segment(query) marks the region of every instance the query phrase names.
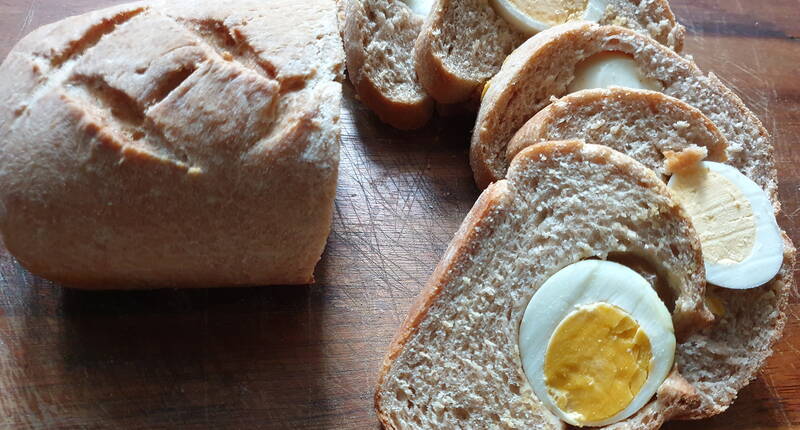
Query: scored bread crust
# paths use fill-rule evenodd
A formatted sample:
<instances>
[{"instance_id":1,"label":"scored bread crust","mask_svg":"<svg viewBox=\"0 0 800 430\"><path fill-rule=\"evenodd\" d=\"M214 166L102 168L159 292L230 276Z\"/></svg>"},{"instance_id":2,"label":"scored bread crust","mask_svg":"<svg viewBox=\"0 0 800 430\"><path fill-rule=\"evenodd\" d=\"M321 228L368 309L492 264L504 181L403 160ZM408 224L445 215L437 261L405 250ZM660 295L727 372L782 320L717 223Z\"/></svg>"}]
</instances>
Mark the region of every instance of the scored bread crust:
<instances>
[{"instance_id":1,"label":"scored bread crust","mask_svg":"<svg viewBox=\"0 0 800 430\"><path fill-rule=\"evenodd\" d=\"M480 187L505 174L507 143L523 124L550 102L551 97L562 95L573 76L574 66L583 59L605 49L631 53L644 74L663 82L665 93L697 108L711 120L728 141L728 163L758 184L769 196L777 216L781 210L777 195L777 176L770 137L763 125L738 97L712 74L705 76L691 60L683 58L653 41L627 29L584 23L573 23L551 29L534 37L509 56L501 71L490 82L479 113L471 146L470 161L476 181ZM784 326L787 297L793 285L795 248L784 232L784 260L780 272L767 284L751 290L719 289L718 295L728 308L728 317L691 340L693 347L686 349L687 354L679 357L685 367L695 367L687 376L699 391L702 401L698 407L680 414L684 418L703 418L722 412L730 406L738 391L753 379L780 337ZM550 74L560 76L558 80L543 88L540 81ZM558 54L565 51L581 53L568 57ZM544 72L540 67L549 67L555 61L560 62Z\"/></svg>"},{"instance_id":2,"label":"scored bread crust","mask_svg":"<svg viewBox=\"0 0 800 430\"><path fill-rule=\"evenodd\" d=\"M683 57L651 39L625 28L579 22L561 25L542 32L527 41L509 56L501 69L487 85L478 115L470 149L470 162L476 182L481 188L504 176L508 163L506 159L507 145L518 129L534 115L550 103L552 97L562 97L574 76L575 67L586 58L603 51L618 51L632 55L644 76L658 80L664 87L662 92L696 108L709 118L727 139L730 162L759 184L771 197L777 208L777 180L769 134L758 119L739 98L712 74L704 75L692 60ZM562 52L573 52L574 55L564 56Z\"/></svg>"},{"instance_id":3,"label":"scored bread crust","mask_svg":"<svg viewBox=\"0 0 800 430\"><path fill-rule=\"evenodd\" d=\"M402 130L416 129L425 125L433 114L434 102L418 82L413 62L413 46L422 25L423 18L415 14L406 4L399 0L348 0L343 8L342 34L346 57L348 74L361 101L376 113L383 122Z\"/></svg>"},{"instance_id":4,"label":"scored bread crust","mask_svg":"<svg viewBox=\"0 0 800 430\"><path fill-rule=\"evenodd\" d=\"M509 179L496 182L484 191L465 219L430 279L412 307L408 316L392 342L379 374L375 399L377 415L386 429L427 427L418 421L404 423L397 411L408 403L411 409L415 403L414 394L424 393L432 398L449 397L450 393L430 393L426 390L446 389L443 379L434 387L413 387L411 381L398 381L405 362L414 361L429 354L431 350L418 340L422 330L446 330L432 323L442 315L430 315L435 310L441 312L456 301L457 294L475 296L479 291L456 293L460 285L477 289L469 268L478 261L486 243L509 220L514 219L513 209L515 200L526 200L527 180L537 187L536 164L558 163L564 158L573 157L586 163L606 164L613 166L615 174L626 179L625 186L638 187L655 192L662 203L651 202L659 222L673 222L682 229L664 240L682 240L663 246L672 249L670 264L681 261L683 272L669 272L670 283L683 285L675 293L678 297L673 315L679 340L691 336L690 331L701 329L711 319L702 302L705 276L699 242L682 208L670 198L665 185L653 172L627 156L604 146L584 144L578 141L542 143L526 148L515 157ZM687 382L680 364L659 388L656 398L630 418L608 427L623 429L655 429L665 420L697 407L700 402L696 388ZM514 394L517 399L503 398L499 404L519 405L519 398L526 399L530 412L538 416L536 424L542 428L562 428L563 424L537 401L520 368L517 348L516 369L508 370L522 379L508 382L521 384L515 391L490 393L492 397ZM476 402L476 408L459 412L460 406L449 405L439 414L452 413L468 419L470 411L483 410L486 406ZM487 420L481 427L500 426L501 411L486 409ZM502 312L519 317L532 292L514 301L516 309ZM434 363L425 371L432 375L440 375L441 357L426 358ZM512 242L505 244L515 258L523 258ZM575 261L560 262L558 267L541 267L546 274ZM498 352L489 353L495 362L504 363L505 357ZM508 427L530 426L532 421L518 420ZM510 286L497 294L512 294L513 280ZM491 342L503 342L506 338L498 333ZM459 421L461 428L471 428L468 422ZM437 407L435 403L425 403L427 410ZM571 165L566 161L561 168L567 172ZM463 377L467 389L474 382ZM459 346L446 344L441 349L453 349ZM518 325L519 321L511 316L510 325ZM477 309L463 309L463 313L477 312ZM491 294L492 302L500 299ZM456 408L455 413L446 408Z\"/></svg>"},{"instance_id":5,"label":"scored bread crust","mask_svg":"<svg viewBox=\"0 0 800 430\"><path fill-rule=\"evenodd\" d=\"M714 124L697 109L675 98L654 91L615 87L608 89L588 89L569 94L552 102L536 114L519 129L508 144L506 159L510 162L516 154L526 147L544 141L571 139L582 139L587 143L604 145L629 155L655 172L663 178L667 178L663 154L668 151L678 153L693 147L705 148L707 152L706 160L720 162L727 160L727 141Z\"/></svg>"},{"instance_id":6,"label":"scored bread crust","mask_svg":"<svg viewBox=\"0 0 800 430\"><path fill-rule=\"evenodd\" d=\"M417 72L422 86L437 102L447 104L467 102L478 99L484 83L498 71L505 57L529 37L518 31L497 14L487 0L438 0L427 17L414 47ZM676 20L666 0L611 0L601 23L622 25L651 36L662 43L678 52L682 51L685 29Z\"/></svg>"},{"instance_id":7,"label":"scored bread crust","mask_svg":"<svg viewBox=\"0 0 800 430\"><path fill-rule=\"evenodd\" d=\"M327 0L274 0L267 3L253 0L234 0L227 2L181 0L131 3L76 16L40 28L23 38L0 66L0 95L5 102L0 108L0 232L9 251L31 272L74 287L100 289L287 284L313 283L313 270L322 253L330 228L339 162L339 119L344 56L338 33L334 3Z\"/></svg>"}]
</instances>

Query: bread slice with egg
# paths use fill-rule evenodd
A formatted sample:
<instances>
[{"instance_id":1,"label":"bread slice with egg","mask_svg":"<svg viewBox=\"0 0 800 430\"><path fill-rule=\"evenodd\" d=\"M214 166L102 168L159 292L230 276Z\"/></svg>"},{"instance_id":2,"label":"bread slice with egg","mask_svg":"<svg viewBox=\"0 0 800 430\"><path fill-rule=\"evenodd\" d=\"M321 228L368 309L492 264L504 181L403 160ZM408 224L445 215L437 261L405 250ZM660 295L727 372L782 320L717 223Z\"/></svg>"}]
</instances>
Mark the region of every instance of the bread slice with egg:
<instances>
[{"instance_id":1,"label":"bread slice with egg","mask_svg":"<svg viewBox=\"0 0 800 430\"><path fill-rule=\"evenodd\" d=\"M650 279L638 292L651 295L652 305L669 308L667 321L679 342L692 338L712 319L704 304L704 273L700 246L691 223L657 174L629 157L607 147L574 141L541 143L525 148L514 158L507 178L491 185L482 194L465 219L394 340L381 370L375 399L378 417L387 429L422 428L563 428L564 424L550 402L546 407L529 380L539 381L543 375L524 369L520 346L521 325L529 312L540 313L545 320L551 307L560 307L568 295L530 311L532 300L543 285L574 263L607 260L621 262ZM715 371L696 361L693 349L703 346L683 343L674 351L674 367L668 377L654 385L655 396L644 396L644 405L614 424L618 428L650 429L697 406L701 402L696 387L688 382L689 374ZM629 297L612 287L588 289L607 296L613 306ZM617 374L602 374L598 384L615 382ZM662 317L642 317L640 324L658 323Z\"/></svg>"},{"instance_id":2,"label":"bread slice with egg","mask_svg":"<svg viewBox=\"0 0 800 430\"><path fill-rule=\"evenodd\" d=\"M415 44L416 69L423 87L438 103L459 103L478 98L485 82L499 70L505 58L532 34L530 30L514 25L500 14L503 4L512 9L507 0L439 0L431 10ZM666 0L593 0L586 2L559 1L553 2L539 2L543 7L540 13L546 21L543 25L553 25L572 18L583 18L581 14L560 12L581 8L582 4L600 11L598 16L592 18L603 24L618 24L650 36L666 46L677 51L682 50L685 28L678 24ZM559 5L558 10L552 10L553 4Z\"/></svg>"},{"instance_id":3,"label":"bread slice with egg","mask_svg":"<svg viewBox=\"0 0 800 430\"><path fill-rule=\"evenodd\" d=\"M416 10L400 0L347 0L343 8L342 34L345 50L348 74L361 101L371 109L384 122L399 129L414 129L425 125L433 114L434 106L433 101L417 80L413 57L413 46L421 28L425 12L423 4L412 4Z\"/></svg>"},{"instance_id":4,"label":"bread slice with egg","mask_svg":"<svg viewBox=\"0 0 800 430\"><path fill-rule=\"evenodd\" d=\"M488 84L480 108L470 148L470 162L476 182L482 188L504 176L508 163L506 156L508 145L512 137L531 117L551 103L551 97L561 97L569 93L598 86L619 85L620 76L624 76L626 86L650 87L693 106L710 119L728 141L728 153L731 163L757 182L776 203L777 180L769 135L760 122L745 106L740 99L713 74L704 75L691 59L682 57L656 41L626 28L581 22L561 25L538 34L527 41L510 55L501 69ZM614 73L604 73L602 66L615 66Z\"/></svg>"},{"instance_id":5,"label":"bread slice with egg","mask_svg":"<svg viewBox=\"0 0 800 430\"><path fill-rule=\"evenodd\" d=\"M529 120L517 132L508 144L506 158L510 162L516 154L527 146L546 141L572 139L582 139L587 143L605 145L629 155L657 173L662 179L667 179L669 172L680 169L679 163L692 163L704 159L710 161L726 161L727 141L715 125L697 109L677 99L655 91L618 87L600 88L582 90L553 101ZM669 163L665 163L665 154L671 155Z\"/></svg>"},{"instance_id":6,"label":"bread slice with egg","mask_svg":"<svg viewBox=\"0 0 800 430\"><path fill-rule=\"evenodd\" d=\"M611 51L625 54L643 76L635 79L645 83L650 79L657 80L663 93L691 105L710 119L728 142L728 164L764 192L767 208L756 211L770 213L773 224L780 207L777 197L777 177L770 137L760 122L714 74L704 75L691 60L682 58L655 42L623 28L580 23L565 25L537 35L511 55L486 92L478 118L471 149L471 163L478 183L484 185L504 176L508 141L518 140L511 146L526 146L527 137L524 129L512 140L520 127L551 102L551 97L568 94L581 63L594 56ZM688 377L703 399L699 406L683 414L683 418L701 418L722 412L733 402L739 390L752 380L771 352L783 329L788 294L791 289L795 250L787 236L775 226L777 233L769 243L777 242L777 251L782 259L773 278L755 288L740 290L711 287L710 301L719 304L719 321L691 340L693 364L683 363L686 368L693 368ZM652 148L630 148L627 153L649 165L658 161L642 154L660 152ZM754 264L752 273L774 269L771 263L766 265ZM563 51L577 52L574 57L560 55ZM657 133L651 129L642 129L637 133ZM559 105L548 109L553 112L560 111ZM624 149L624 144L615 144L616 149Z\"/></svg>"}]
</instances>

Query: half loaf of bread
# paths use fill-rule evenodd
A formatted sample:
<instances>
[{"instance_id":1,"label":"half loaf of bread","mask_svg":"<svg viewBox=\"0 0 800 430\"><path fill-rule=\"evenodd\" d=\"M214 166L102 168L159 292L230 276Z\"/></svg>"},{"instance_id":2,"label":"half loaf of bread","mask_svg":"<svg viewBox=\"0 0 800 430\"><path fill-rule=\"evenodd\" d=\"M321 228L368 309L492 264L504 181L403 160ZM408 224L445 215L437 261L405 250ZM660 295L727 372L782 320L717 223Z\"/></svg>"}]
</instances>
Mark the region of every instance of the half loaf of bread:
<instances>
[{"instance_id":1,"label":"half loaf of bread","mask_svg":"<svg viewBox=\"0 0 800 430\"><path fill-rule=\"evenodd\" d=\"M0 68L0 204L0 231L9 250L31 272L71 286L87 288L183 287L310 283L330 228L339 159L339 123L343 53L337 29L335 4L327 0L234 0L225 2L180 0L131 3L70 18L37 29L17 44Z\"/></svg>"},{"instance_id":2,"label":"half loaf of bread","mask_svg":"<svg viewBox=\"0 0 800 430\"><path fill-rule=\"evenodd\" d=\"M564 428L564 424L538 401L522 369L518 344L520 322L529 300L544 281L565 266L589 258L637 259L650 265L668 287L660 294L671 311L679 340L690 338L711 319L703 301L705 279L700 246L692 225L658 176L638 162L607 147L570 141L541 143L524 149L514 158L507 178L489 186L473 206L392 344L380 374L376 395L377 415L387 428ZM694 360L695 348L703 348L702 344L684 343L678 346L675 368L649 403L627 420L614 424L614 428L649 429L700 404L696 390L686 379L713 370Z\"/></svg>"},{"instance_id":3,"label":"half loaf of bread","mask_svg":"<svg viewBox=\"0 0 800 430\"><path fill-rule=\"evenodd\" d=\"M340 0L343 4L344 17L342 31L349 77L361 101L374 111L383 122L399 129L414 129L425 125L433 113L434 107L433 101L418 82L414 66L413 47L423 22L423 16L417 14L401 0Z\"/></svg>"},{"instance_id":4,"label":"half loaf of bread","mask_svg":"<svg viewBox=\"0 0 800 430\"><path fill-rule=\"evenodd\" d=\"M416 66L419 79L424 89L439 103L461 103L479 96L485 82L497 73L506 57L529 37L513 27L498 14L488 0L439 0L434 6L426 19L415 45ZM682 49L685 30L676 21L666 0L609 0L600 23L622 25L649 36L668 47L678 51Z\"/></svg>"}]
</instances>

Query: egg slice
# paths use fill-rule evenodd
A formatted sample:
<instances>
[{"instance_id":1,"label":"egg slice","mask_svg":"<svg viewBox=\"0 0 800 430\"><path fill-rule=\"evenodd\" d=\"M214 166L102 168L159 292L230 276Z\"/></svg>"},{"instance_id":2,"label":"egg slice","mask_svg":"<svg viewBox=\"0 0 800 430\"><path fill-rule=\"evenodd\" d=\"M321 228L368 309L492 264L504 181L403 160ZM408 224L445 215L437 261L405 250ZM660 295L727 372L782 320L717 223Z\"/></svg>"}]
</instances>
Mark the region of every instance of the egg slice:
<instances>
[{"instance_id":1,"label":"egg slice","mask_svg":"<svg viewBox=\"0 0 800 430\"><path fill-rule=\"evenodd\" d=\"M602 18L608 3L607 0L491 0L491 4L497 13L516 29L526 34L531 35L560 24L570 21L583 20L597 22Z\"/></svg>"},{"instance_id":2,"label":"egg slice","mask_svg":"<svg viewBox=\"0 0 800 430\"><path fill-rule=\"evenodd\" d=\"M402 0L415 14L422 16L427 16L429 13L435 0Z\"/></svg>"},{"instance_id":3,"label":"egg slice","mask_svg":"<svg viewBox=\"0 0 800 430\"><path fill-rule=\"evenodd\" d=\"M567 91L570 93L585 89L604 88L615 86L637 89L643 89L655 91L662 91L662 85L656 80L645 76L632 56L621 52L613 51L603 51L584 60L576 66L574 78L568 86Z\"/></svg>"},{"instance_id":4,"label":"egg slice","mask_svg":"<svg viewBox=\"0 0 800 430\"><path fill-rule=\"evenodd\" d=\"M702 162L699 168L673 175L667 183L674 197L683 207L690 217L699 237L703 253L707 281L718 286L736 289L744 289L757 287L771 280L780 269L783 259L783 242L770 199L758 185L731 166L714 162Z\"/></svg>"},{"instance_id":5,"label":"egg slice","mask_svg":"<svg viewBox=\"0 0 800 430\"><path fill-rule=\"evenodd\" d=\"M626 418L635 413L651 399L672 368L676 343L670 313L650 284L638 273L620 263L598 260L586 260L565 267L546 280L529 302L520 325L519 346L524 372L535 393L548 409L568 423L577 426L596 426L610 424Z\"/></svg>"}]
</instances>

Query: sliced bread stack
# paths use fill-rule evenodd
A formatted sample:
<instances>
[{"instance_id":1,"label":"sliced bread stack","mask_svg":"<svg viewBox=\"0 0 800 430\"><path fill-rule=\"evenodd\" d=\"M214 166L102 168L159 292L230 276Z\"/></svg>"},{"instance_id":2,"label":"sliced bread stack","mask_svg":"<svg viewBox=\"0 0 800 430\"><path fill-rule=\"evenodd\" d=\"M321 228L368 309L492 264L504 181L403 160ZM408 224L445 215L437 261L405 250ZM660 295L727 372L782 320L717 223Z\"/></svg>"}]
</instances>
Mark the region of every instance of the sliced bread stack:
<instances>
[{"instance_id":1,"label":"sliced bread stack","mask_svg":"<svg viewBox=\"0 0 800 430\"><path fill-rule=\"evenodd\" d=\"M563 423L534 395L522 367L518 345L520 322L529 301L546 279L565 266L589 258L606 259L621 251L655 263L670 275L665 299L673 304L672 320L680 337L694 336L711 318L704 304L704 273L701 253L692 224L656 174L628 156L603 146L567 141L536 144L523 150L513 160L507 178L488 187L470 211L391 346L379 377L376 399L378 416L387 429L426 428L563 428ZM620 428L653 429L670 417L686 413L700 403L696 389L686 381L710 369L687 368L678 365L659 389L657 398L628 419L616 425ZM704 344L680 344L678 355L693 356Z\"/></svg>"},{"instance_id":2,"label":"sliced bread stack","mask_svg":"<svg viewBox=\"0 0 800 430\"><path fill-rule=\"evenodd\" d=\"M506 57L531 35L521 32L500 16L492 2L484 0L440 0L427 18L415 46L416 66L420 81L425 89L438 103L460 103L479 96L485 82L498 72ZM660 43L677 51L682 49L685 29L676 20L666 0L612 0L601 2L606 6L598 23L622 25L636 32L652 37Z\"/></svg>"},{"instance_id":3,"label":"sliced bread stack","mask_svg":"<svg viewBox=\"0 0 800 430\"><path fill-rule=\"evenodd\" d=\"M465 220L392 345L381 374L376 395L377 414L387 428L430 428L445 425L463 428L561 428L565 424L543 404L525 378L518 347L523 310L544 281L562 267L587 258L614 259L614 252L634 255L624 263L636 268L638 258L662 268L654 278L672 286L673 297L661 295L666 305L676 298L672 315L678 339L674 372L664 380L652 400L632 416L611 424L612 428L655 429L668 419L702 419L727 410L741 388L753 379L783 332L788 294L792 287L795 250L786 234L778 231L783 260L773 279L755 288L740 290L707 285L703 269L695 270L691 258L704 259L697 234L672 193L662 186L671 174L697 168L701 159L727 163L764 191L767 211L778 215L777 178L770 135L736 95L711 74L705 76L693 62L651 38L626 28L581 22L565 24L537 34L512 53L485 88L472 141L470 159L477 184L485 190ZM661 91L640 90L618 87L573 90L572 85L586 60L610 51L630 58L641 75ZM676 278L693 279L701 278L688 289L675 288ZM704 302L714 309L714 321L710 324ZM689 290L703 298L686 298ZM662 247L670 247L671 253L659 254ZM576 138L588 142L563 141Z\"/></svg>"},{"instance_id":4,"label":"sliced bread stack","mask_svg":"<svg viewBox=\"0 0 800 430\"><path fill-rule=\"evenodd\" d=\"M612 51L630 55L644 76L658 82L664 94L678 99L696 108L709 118L729 142L728 154L733 164L741 168L746 175L758 183L776 201L777 181L769 135L761 123L745 106L740 99L713 74L705 75L694 63L651 39L625 28L584 23L562 25L536 35L509 56L502 68L489 83L481 104L471 144L470 161L478 186L483 187L503 177L508 164L506 157L507 146L514 134L536 113L551 103L551 98L565 96L580 64L595 54Z\"/></svg>"},{"instance_id":5,"label":"sliced bread stack","mask_svg":"<svg viewBox=\"0 0 800 430\"><path fill-rule=\"evenodd\" d=\"M434 110L434 99L438 104L440 114L447 116L451 112L475 111L484 83L498 71L506 56L527 39L529 34L519 31L502 17L489 2L474 0L425 0L410 1L394 0L338 0L339 22L346 52L348 73L359 98L384 122L396 128L407 130L418 128L426 124ZM619 24L646 35L678 51L682 48L684 28L677 23L666 0L651 0L636 2L629 0L601 0L603 11L597 22Z\"/></svg>"}]
</instances>

